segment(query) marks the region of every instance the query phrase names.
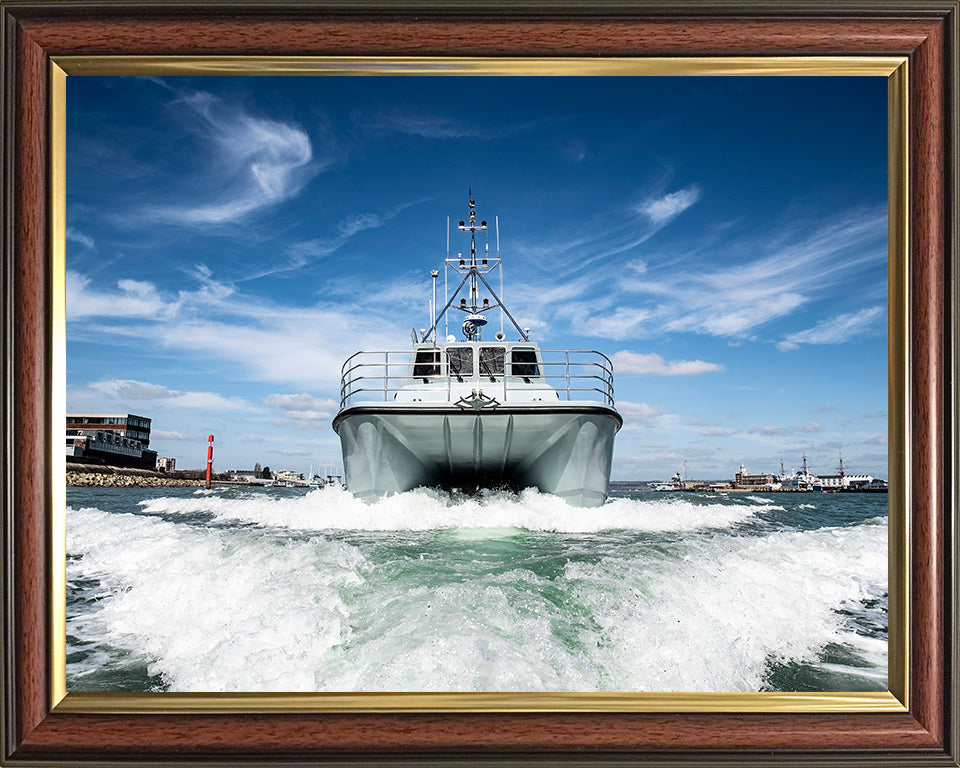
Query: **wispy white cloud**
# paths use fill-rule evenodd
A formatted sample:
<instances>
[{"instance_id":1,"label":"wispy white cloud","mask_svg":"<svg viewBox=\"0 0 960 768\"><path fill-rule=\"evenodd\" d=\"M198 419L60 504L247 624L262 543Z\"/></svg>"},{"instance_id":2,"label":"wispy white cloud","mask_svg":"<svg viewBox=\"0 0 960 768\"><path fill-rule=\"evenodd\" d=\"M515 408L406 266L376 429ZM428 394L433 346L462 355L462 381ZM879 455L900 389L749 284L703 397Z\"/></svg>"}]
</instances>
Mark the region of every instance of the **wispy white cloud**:
<instances>
[{"instance_id":1,"label":"wispy white cloud","mask_svg":"<svg viewBox=\"0 0 960 768\"><path fill-rule=\"evenodd\" d=\"M162 440L184 442L190 442L200 444L206 441L207 436L202 433L187 433L180 431L156 429L151 429L151 440Z\"/></svg>"},{"instance_id":2,"label":"wispy white cloud","mask_svg":"<svg viewBox=\"0 0 960 768\"><path fill-rule=\"evenodd\" d=\"M362 212L351 215L339 222L334 233L328 236L316 238L291 245L288 250L291 261L299 266L311 259L326 257L336 252L354 236L364 231L382 227L404 210L425 200L417 199L400 204L387 211L381 213L371 212Z\"/></svg>"},{"instance_id":3,"label":"wispy white cloud","mask_svg":"<svg viewBox=\"0 0 960 768\"><path fill-rule=\"evenodd\" d=\"M159 86L164 89L172 92L176 92L176 90L165 78L154 76L143 76L141 79Z\"/></svg>"},{"instance_id":4,"label":"wispy white cloud","mask_svg":"<svg viewBox=\"0 0 960 768\"><path fill-rule=\"evenodd\" d=\"M352 215L340 223L338 229L341 236L348 238L359 232L370 229L377 228L383 225L386 221L395 216L398 211L396 210L385 216L373 213L362 213Z\"/></svg>"},{"instance_id":5,"label":"wispy white cloud","mask_svg":"<svg viewBox=\"0 0 960 768\"><path fill-rule=\"evenodd\" d=\"M312 455L311 451L304 449L273 449L267 451L267 453L280 455L286 457L308 457Z\"/></svg>"},{"instance_id":6,"label":"wispy white cloud","mask_svg":"<svg viewBox=\"0 0 960 768\"><path fill-rule=\"evenodd\" d=\"M610 311L601 312L587 316L579 315L586 307L576 305L569 308L571 316L577 318L575 324L576 332L585 335L616 340L621 340L640 337L647 335L646 328L655 315L655 310L637 307L620 306Z\"/></svg>"},{"instance_id":7,"label":"wispy white cloud","mask_svg":"<svg viewBox=\"0 0 960 768\"><path fill-rule=\"evenodd\" d=\"M575 163L583 162L588 155L586 144L580 138L567 138L559 142L558 149L562 155Z\"/></svg>"},{"instance_id":8,"label":"wispy white cloud","mask_svg":"<svg viewBox=\"0 0 960 768\"><path fill-rule=\"evenodd\" d=\"M720 427L708 427L698 431L700 435L708 437L725 437L737 434L737 430Z\"/></svg>"},{"instance_id":9,"label":"wispy white cloud","mask_svg":"<svg viewBox=\"0 0 960 768\"><path fill-rule=\"evenodd\" d=\"M452 118L396 110L389 113L382 113L365 121L365 127L370 128L393 131L405 134L434 139L456 139L470 137L478 137L482 134L468 123Z\"/></svg>"},{"instance_id":10,"label":"wispy white cloud","mask_svg":"<svg viewBox=\"0 0 960 768\"><path fill-rule=\"evenodd\" d=\"M885 317L885 307L875 306L851 313L839 315L835 317L822 320L814 327L806 330L788 335L784 341L777 345L781 350L796 348L799 344L837 344L846 342L853 337L872 332L878 329L877 321Z\"/></svg>"},{"instance_id":11,"label":"wispy white cloud","mask_svg":"<svg viewBox=\"0 0 960 768\"><path fill-rule=\"evenodd\" d=\"M339 408L339 404L331 399L321 399L314 397L307 393L296 393L294 394L273 394L266 397L263 401L267 406L281 414L282 419L286 422L304 423L323 422L323 426L328 426L329 421Z\"/></svg>"},{"instance_id":12,"label":"wispy white cloud","mask_svg":"<svg viewBox=\"0 0 960 768\"><path fill-rule=\"evenodd\" d=\"M650 240L668 224L699 199L699 185L692 184L676 193L665 194L661 191L647 192L642 203L618 203L574 226L565 226L557 231L560 235L551 241L513 242L513 248L524 261L547 265L553 275L562 274L568 277L584 273L592 274L595 280L610 269L624 267L636 274L645 274L650 261L632 256L628 262L622 263L623 254L635 253L639 247ZM602 264L603 270L595 269Z\"/></svg>"},{"instance_id":13,"label":"wispy white cloud","mask_svg":"<svg viewBox=\"0 0 960 768\"><path fill-rule=\"evenodd\" d=\"M496 128L482 127L475 123L453 117L425 112L422 106L415 108L402 106L381 109L374 113L357 113L353 116L354 124L360 128L373 132L394 132L423 138L439 140L472 138L477 139L494 139L534 130L539 121L530 121L518 124L505 123Z\"/></svg>"},{"instance_id":14,"label":"wispy white cloud","mask_svg":"<svg viewBox=\"0 0 960 768\"><path fill-rule=\"evenodd\" d=\"M767 436L777 436L786 434L787 430L781 426L775 425L764 425L766 426L750 428L747 432L751 434L757 434Z\"/></svg>"},{"instance_id":15,"label":"wispy white cloud","mask_svg":"<svg viewBox=\"0 0 960 768\"><path fill-rule=\"evenodd\" d=\"M87 317L98 316L137 318L162 317L175 311L175 301L171 302L162 298L155 286L147 282L122 279L115 283L115 289L93 287L90 279L74 271L66 270L66 306L68 320L72 321Z\"/></svg>"},{"instance_id":16,"label":"wispy white cloud","mask_svg":"<svg viewBox=\"0 0 960 768\"><path fill-rule=\"evenodd\" d=\"M174 104L184 107L194 115L197 132L209 147L218 172L196 177L189 193L197 202L156 205L142 211L140 217L153 221L194 226L235 222L252 212L288 199L297 194L306 182L331 161L316 159L307 131L296 125L251 115L207 92L184 92Z\"/></svg>"},{"instance_id":17,"label":"wispy white cloud","mask_svg":"<svg viewBox=\"0 0 960 768\"><path fill-rule=\"evenodd\" d=\"M712 270L704 275L705 284L718 288L764 284L777 290L788 292L804 290L815 284L834 285L848 280L860 269L886 259L887 214L885 208L845 210L830 218L811 221L798 220L791 227L742 246L755 250L760 258L739 262L735 267ZM734 276L739 279L731 283Z\"/></svg>"},{"instance_id":18,"label":"wispy white cloud","mask_svg":"<svg viewBox=\"0 0 960 768\"><path fill-rule=\"evenodd\" d=\"M648 198L636 206L636 210L648 217L653 224L663 226L696 203L700 196L700 188L694 184L684 189L659 196Z\"/></svg>"},{"instance_id":19,"label":"wispy white cloud","mask_svg":"<svg viewBox=\"0 0 960 768\"><path fill-rule=\"evenodd\" d=\"M316 389L335 389L339 383L341 365L348 356L359 349L400 348L409 342L408 332L398 329L382 301L352 296L339 304L327 301L305 307L281 304L239 291L235 286L218 281L207 266L200 264L188 272L199 284L195 289L166 294L150 283L119 280L117 290L99 293L83 275L74 275L72 301L68 301L68 316L75 338L84 333L101 343L119 340L142 342L152 345L165 354L175 352L183 360L221 361L230 364L237 379L288 384Z\"/></svg>"},{"instance_id":20,"label":"wispy white cloud","mask_svg":"<svg viewBox=\"0 0 960 768\"><path fill-rule=\"evenodd\" d=\"M359 319L347 307L292 309L281 315L268 316L255 323L221 322L185 322L166 329L161 340L168 348L187 351L225 361L234 365L238 375L251 380L286 383L318 389L333 389L339 385L341 365L348 356L359 349L401 348L409 344L408 334L393 328L385 318L378 316Z\"/></svg>"},{"instance_id":21,"label":"wispy white cloud","mask_svg":"<svg viewBox=\"0 0 960 768\"><path fill-rule=\"evenodd\" d=\"M748 242L720 242L707 261L667 250L645 255L641 262L630 258L620 272L613 261L604 269L591 269L576 277L576 301L550 307L550 302L539 301L537 309L550 322L568 319L574 331L615 340L648 338L666 332L687 332L719 337L738 342L755 338L759 328L788 317L812 301L828 296L841 286L877 268L886 258L886 211L857 209L817 222L796 222L793 227L753 238ZM883 311L879 307L839 317L780 341L781 350L802 343L827 343L827 339L843 340L868 331ZM536 288L547 297L573 281L561 268L562 282L545 272ZM584 234L580 248L588 248L590 237ZM743 258L743 252L758 254L753 260Z\"/></svg>"},{"instance_id":22,"label":"wispy white cloud","mask_svg":"<svg viewBox=\"0 0 960 768\"><path fill-rule=\"evenodd\" d=\"M166 406L191 409L238 411L249 411L255 409L250 403L240 398L228 398L212 392L187 392L170 389L162 385L134 380L111 378L106 378L86 385L87 393L74 392L74 397L98 397L106 403L124 403L146 401L161 401Z\"/></svg>"},{"instance_id":23,"label":"wispy white cloud","mask_svg":"<svg viewBox=\"0 0 960 768\"><path fill-rule=\"evenodd\" d=\"M724 367L718 364L697 360L682 360L666 361L657 353L643 354L625 350L615 353L611 358L614 365L614 369L617 374L639 374L663 376L674 376L695 375L723 371Z\"/></svg>"},{"instance_id":24,"label":"wispy white cloud","mask_svg":"<svg viewBox=\"0 0 960 768\"><path fill-rule=\"evenodd\" d=\"M258 270L246 273L236 279L236 282L248 282L272 275L295 271L308 264L311 260L306 253L298 253L292 250L284 255L277 256L274 260Z\"/></svg>"},{"instance_id":25,"label":"wispy white cloud","mask_svg":"<svg viewBox=\"0 0 960 768\"><path fill-rule=\"evenodd\" d=\"M788 315L809 300L801 293L771 292L769 288L758 288L751 290L733 290L719 291L712 295L697 291L699 303L698 311L685 313L667 322L665 328L671 331L685 331L723 337L737 336L778 318ZM757 295L762 292L770 295Z\"/></svg>"},{"instance_id":26,"label":"wispy white cloud","mask_svg":"<svg viewBox=\"0 0 960 768\"><path fill-rule=\"evenodd\" d=\"M749 434L768 436L783 436L791 434L810 434L823 432L823 427L821 423L817 422L803 424L794 424L788 427L776 425L767 425L760 427L754 427L745 431Z\"/></svg>"},{"instance_id":27,"label":"wispy white cloud","mask_svg":"<svg viewBox=\"0 0 960 768\"><path fill-rule=\"evenodd\" d=\"M624 419L624 429L628 429L637 428L641 426L648 426L657 422L663 414L662 408L644 403L637 403L626 401L618 401L616 407Z\"/></svg>"},{"instance_id":28,"label":"wispy white cloud","mask_svg":"<svg viewBox=\"0 0 960 768\"><path fill-rule=\"evenodd\" d=\"M90 388L99 392L112 399L139 400L172 399L182 394L163 386L134 380L123 380L112 378L89 384Z\"/></svg>"},{"instance_id":29,"label":"wispy white cloud","mask_svg":"<svg viewBox=\"0 0 960 768\"><path fill-rule=\"evenodd\" d=\"M95 242L93 238L83 233L72 227L67 227L65 234L67 240L77 243L88 249L94 248Z\"/></svg>"}]
</instances>

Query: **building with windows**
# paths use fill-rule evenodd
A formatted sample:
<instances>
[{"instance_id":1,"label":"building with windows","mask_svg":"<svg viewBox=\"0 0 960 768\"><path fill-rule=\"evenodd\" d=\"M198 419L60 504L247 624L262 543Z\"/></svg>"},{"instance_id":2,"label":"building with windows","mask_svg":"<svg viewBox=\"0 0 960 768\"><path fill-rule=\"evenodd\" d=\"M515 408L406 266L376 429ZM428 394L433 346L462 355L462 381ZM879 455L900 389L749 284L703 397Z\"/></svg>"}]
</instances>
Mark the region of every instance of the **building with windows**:
<instances>
[{"instance_id":1,"label":"building with windows","mask_svg":"<svg viewBox=\"0 0 960 768\"><path fill-rule=\"evenodd\" d=\"M873 479L872 475L858 474L839 474L837 475L822 475L818 476L818 482L816 487L826 490L843 489L868 485Z\"/></svg>"},{"instance_id":2,"label":"building with windows","mask_svg":"<svg viewBox=\"0 0 960 768\"><path fill-rule=\"evenodd\" d=\"M68 461L153 470L157 467L157 453L149 449L151 420L145 417L129 414L68 414L66 418L66 453Z\"/></svg>"},{"instance_id":3,"label":"building with windows","mask_svg":"<svg viewBox=\"0 0 960 768\"><path fill-rule=\"evenodd\" d=\"M161 471L174 471L176 467L176 462L175 458L165 457L159 457L157 460L157 469Z\"/></svg>"},{"instance_id":4,"label":"building with windows","mask_svg":"<svg viewBox=\"0 0 960 768\"><path fill-rule=\"evenodd\" d=\"M739 472L736 473L733 486L738 489L749 489L753 490L769 488L777 482L777 477L772 474L748 474L745 465L740 465Z\"/></svg>"},{"instance_id":5,"label":"building with windows","mask_svg":"<svg viewBox=\"0 0 960 768\"><path fill-rule=\"evenodd\" d=\"M108 430L140 442L143 448L149 448L151 427L151 419L131 414L68 414L66 418L66 428L79 429L85 434L99 430Z\"/></svg>"}]
</instances>

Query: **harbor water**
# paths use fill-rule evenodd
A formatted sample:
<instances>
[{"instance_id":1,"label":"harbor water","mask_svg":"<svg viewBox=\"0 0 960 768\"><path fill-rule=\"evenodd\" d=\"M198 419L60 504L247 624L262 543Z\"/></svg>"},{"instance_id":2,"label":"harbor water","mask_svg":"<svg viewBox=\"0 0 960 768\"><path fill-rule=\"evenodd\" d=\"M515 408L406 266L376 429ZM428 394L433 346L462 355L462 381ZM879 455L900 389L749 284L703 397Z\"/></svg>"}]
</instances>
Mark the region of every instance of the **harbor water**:
<instances>
[{"instance_id":1,"label":"harbor water","mask_svg":"<svg viewBox=\"0 0 960 768\"><path fill-rule=\"evenodd\" d=\"M887 497L883 494L622 492L595 509L581 509L535 491L462 498L420 488L367 506L339 488L73 488L67 489L67 688L71 691L644 691L867 691L887 688Z\"/></svg>"}]
</instances>

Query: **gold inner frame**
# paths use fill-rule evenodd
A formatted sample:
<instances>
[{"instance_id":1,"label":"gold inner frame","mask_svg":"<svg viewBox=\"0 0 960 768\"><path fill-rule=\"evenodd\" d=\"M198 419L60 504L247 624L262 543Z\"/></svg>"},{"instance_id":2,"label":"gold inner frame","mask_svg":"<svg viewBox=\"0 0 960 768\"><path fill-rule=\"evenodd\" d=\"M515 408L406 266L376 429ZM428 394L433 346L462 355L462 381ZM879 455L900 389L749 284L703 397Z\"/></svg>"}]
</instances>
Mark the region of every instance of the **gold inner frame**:
<instances>
[{"instance_id":1,"label":"gold inner frame","mask_svg":"<svg viewBox=\"0 0 960 768\"><path fill-rule=\"evenodd\" d=\"M231 693L68 693L66 689L66 460L59 440L52 438L51 483L50 705L55 711L77 713L404 712L781 712L906 712L909 707L909 575L910 512L907 505L910 483L909 338L908 62L906 57L809 56L805 57L600 58L298 57L55 56L50 60L50 145L49 220L51 249L51 436L66 422L65 186L66 162L66 89L68 76L268 75L435 76L884 76L888 82L888 440L889 489L888 498L888 692L625 693Z\"/></svg>"}]
</instances>

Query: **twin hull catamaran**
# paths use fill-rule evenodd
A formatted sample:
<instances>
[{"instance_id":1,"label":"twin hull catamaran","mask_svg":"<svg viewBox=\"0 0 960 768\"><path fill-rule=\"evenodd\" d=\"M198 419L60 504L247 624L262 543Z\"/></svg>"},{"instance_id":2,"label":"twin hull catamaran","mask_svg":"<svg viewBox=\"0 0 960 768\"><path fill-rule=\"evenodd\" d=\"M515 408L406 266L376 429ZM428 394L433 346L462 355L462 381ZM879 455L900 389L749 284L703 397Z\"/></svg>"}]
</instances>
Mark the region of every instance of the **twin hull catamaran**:
<instances>
[{"instance_id":1,"label":"twin hull catamaran","mask_svg":"<svg viewBox=\"0 0 960 768\"><path fill-rule=\"evenodd\" d=\"M412 351L361 351L348 358L342 368L340 409L332 425L340 437L347 488L366 501L423 486L473 492L483 488L536 488L581 506L599 506L607 498L614 438L623 421L614 406L612 362L604 355L594 350L542 350L516 322L485 276L498 269L502 296L502 268L498 244L496 256L477 255L476 234L487 230L486 220L477 224L474 200L469 201L469 221L459 223L459 230L470 233L470 257L445 258L445 268L463 279L438 314L436 301L437 271L433 271L432 328L412 331ZM449 333L439 342L436 335L442 320L449 330L449 316L460 312L461 340ZM486 312L500 309L500 329L489 342L482 337L488 323ZM519 337L508 341L503 329L506 317ZM480 301L481 289L490 295Z\"/></svg>"}]
</instances>

